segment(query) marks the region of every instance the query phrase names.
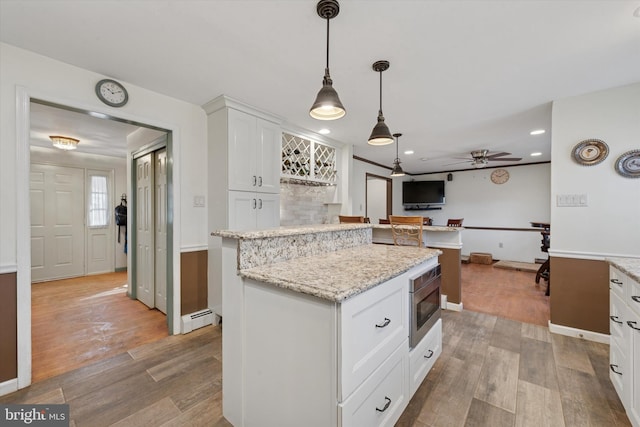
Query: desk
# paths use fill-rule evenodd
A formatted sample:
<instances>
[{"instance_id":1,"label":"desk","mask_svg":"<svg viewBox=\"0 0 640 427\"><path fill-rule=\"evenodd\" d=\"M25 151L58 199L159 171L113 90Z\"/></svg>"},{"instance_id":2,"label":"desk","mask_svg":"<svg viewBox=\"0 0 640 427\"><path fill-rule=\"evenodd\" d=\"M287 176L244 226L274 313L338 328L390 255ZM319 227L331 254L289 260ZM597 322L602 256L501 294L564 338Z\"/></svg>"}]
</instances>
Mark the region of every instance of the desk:
<instances>
[{"instance_id":1,"label":"desk","mask_svg":"<svg viewBox=\"0 0 640 427\"><path fill-rule=\"evenodd\" d=\"M541 251L548 252L550 245L550 223L542 222L537 222L534 221L530 222L531 226L537 228L542 228L541 233L542 237L541 244L542 242ZM535 281L539 284L540 278L544 278L547 282L547 289L545 293L546 296L549 296L550 292L550 262L549 257L547 259L541 266L537 271Z\"/></svg>"}]
</instances>

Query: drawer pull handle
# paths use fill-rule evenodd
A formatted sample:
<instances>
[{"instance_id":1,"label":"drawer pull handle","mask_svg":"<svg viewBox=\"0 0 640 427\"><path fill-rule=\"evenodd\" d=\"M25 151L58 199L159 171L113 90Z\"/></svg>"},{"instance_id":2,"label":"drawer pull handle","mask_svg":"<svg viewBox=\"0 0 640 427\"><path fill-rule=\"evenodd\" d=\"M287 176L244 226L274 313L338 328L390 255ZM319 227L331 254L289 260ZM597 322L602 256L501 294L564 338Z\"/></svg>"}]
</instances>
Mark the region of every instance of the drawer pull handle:
<instances>
[{"instance_id":1,"label":"drawer pull handle","mask_svg":"<svg viewBox=\"0 0 640 427\"><path fill-rule=\"evenodd\" d=\"M623 282L619 281L621 280L615 279L611 279L610 281L615 284L619 285L623 285Z\"/></svg>"},{"instance_id":2,"label":"drawer pull handle","mask_svg":"<svg viewBox=\"0 0 640 427\"><path fill-rule=\"evenodd\" d=\"M424 358L428 359L432 357L434 353L432 350L429 350L429 354L428 355L424 355Z\"/></svg>"},{"instance_id":3,"label":"drawer pull handle","mask_svg":"<svg viewBox=\"0 0 640 427\"><path fill-rule=\"evenodd\" d=\"M618 320L618 317L616 316L610 316L610 319L614 322L618 324L623 324L623 322Z\"/></svg>"},{"instance_id":4,"label":"drawer pull handle","mask_svg":"<svg viewBox=\"0 0 640 427\"><path fill-rule=\"evenodd\" d=\"M390 321L390 319L386 318L384 318L384 322L381 324L376 324L375 327L378 328L383 328L389 325Z\"/></svg>"},{"instance_id":5,"label":"drawer pull handle","mask_svg":"<svg viewBox=\"0 0 640 427\"><path fill-rule=\"evenodd\" d=\"M640 303L640 296L631 296L632 300L636 302Z\"/></svg>"},{"instance_id":6,"label":"drawer pull handle","mask_svg":"<svg viewBox=\"0 0 640 427\"><path fill-rule=\"evenodd\" d=\"M619 375L622 375L622 373L617 371L616 368L618 368L618 365L612 364L610 364L610 367L611 371Z\"/></svg>"},{"instance_id":7,"label":"drawer pull handle","mask_svg":"<svg viewBox=\"0 0 640 427\"><path fill-rule=\"evenodd\" d=\"M385 412L389 407L391 403L391 399L385 396L386 403L385 404L383 408L381 409L377 407L376 406L376 411L381 412Z\"/></svg>"},{"instance_id":8,"label":"drawer pull handle","mask_svg":"<svg viewBox=\"0 0 640 427\"><path fill-rule=\"evenodd\" d=\"M633 326L638 322L632 321L627 321L628 326L635 330L640 331L640 328Z\"/></svg>"}]
</instances>

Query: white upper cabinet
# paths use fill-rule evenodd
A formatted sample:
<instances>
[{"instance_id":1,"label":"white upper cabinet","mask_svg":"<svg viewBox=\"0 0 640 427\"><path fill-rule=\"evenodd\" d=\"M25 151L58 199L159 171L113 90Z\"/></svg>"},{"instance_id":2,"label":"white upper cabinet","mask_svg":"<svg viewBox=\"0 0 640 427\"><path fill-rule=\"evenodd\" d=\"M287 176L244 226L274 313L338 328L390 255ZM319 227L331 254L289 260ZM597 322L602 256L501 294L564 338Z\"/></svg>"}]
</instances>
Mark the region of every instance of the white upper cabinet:
<instances>
[{"instance_id":1,"label":"white upper cabinet","mask_svg":"<svg viewBox=\"0 0 640 427\"><path fill-rule=\"evenodd\" d=\"M339 155L339 149L307 138L283 132L282 136L281 167L283 178L303 179L307 181L312 181L325 184L335 184L337 181L337 159Z\"/></svg>"},{"instance_id":2,"label":"white upper cabinet","mask_svg":"<svg viewBox=\"0 0 640 427\"><path fill-rule=\"evenodd\" d=\"M250 191L264 193L279 193L279 170L281 133L279 125L235 109L228 109L228 143L229 151L228 156L229 190Z\"/></svg>"}]
</instances>

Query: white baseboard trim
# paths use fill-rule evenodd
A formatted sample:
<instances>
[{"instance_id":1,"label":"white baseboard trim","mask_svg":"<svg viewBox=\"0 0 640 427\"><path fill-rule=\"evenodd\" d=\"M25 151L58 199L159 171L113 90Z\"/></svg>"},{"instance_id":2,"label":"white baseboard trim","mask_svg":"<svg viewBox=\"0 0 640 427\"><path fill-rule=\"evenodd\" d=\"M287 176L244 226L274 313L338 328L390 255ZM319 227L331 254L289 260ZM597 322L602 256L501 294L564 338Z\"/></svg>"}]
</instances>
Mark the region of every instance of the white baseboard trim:
<instances>
[{"instance_id":1,"label":"white baseboard trim","mask_svg":"<svg viewBox=\"0 0 640 427\"><path fill-rule=\"evenodd\" d=\"M1 396L12 393L18 390L18 382L17 378L13 379L0 383L0 396Z\"/></svg>"},{"instance_id":2,"label":"white baseboard trim","mask_svg":"<svg viewBox=\"0 0 640 427\"><path fill-rule=\"evenodd\" d=\"M459 312L463 311L463 303L452 303L447 301L446 309L449 310Z\"/></svg>"},{"instance_id":3,"label":"white baseboard trim","mask_svg":"<svg viewBox=\"0 0 640 427\"><path fill-rule=\"evenodd\" d=\"M553 333L587 340L606 344L610 344L610 335L606 334L599 333L591 331L574 328L566 326L553 324L549 320L549 331Z\"/></svg>"}]
</instances>

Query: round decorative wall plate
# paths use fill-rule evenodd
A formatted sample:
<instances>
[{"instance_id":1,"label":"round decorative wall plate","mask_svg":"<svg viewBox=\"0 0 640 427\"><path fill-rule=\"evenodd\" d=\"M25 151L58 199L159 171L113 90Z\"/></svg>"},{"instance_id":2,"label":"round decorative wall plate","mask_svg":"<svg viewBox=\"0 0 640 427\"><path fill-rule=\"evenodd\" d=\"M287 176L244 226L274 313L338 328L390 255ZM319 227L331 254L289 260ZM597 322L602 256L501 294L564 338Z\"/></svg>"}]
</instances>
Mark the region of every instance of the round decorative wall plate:
<instances>
[{"instance_id":1,"label":"round decorative wall plate","mask_svg":"<svg viewBox=\"0 0 640 427\"><path fill-rule=\"evenodd\" d=\"M588 139L580 142L573 149L573 157L575 161L582 165L591 166L602 162L609 155L609 147L604 141L597 139Z\"/></svg>"},{"instance_id":2,"label":"round decorative wall plate","mask_svg":"<svg viewBox=\"0 0 640 427\"><path fill-rule=\"evenodd\" d=\"M634 178L640 178L640 149L633 150L623 153L617 160L615 166L616 171L621 175L625 177Z\"/></svg>"}]
</instances>

